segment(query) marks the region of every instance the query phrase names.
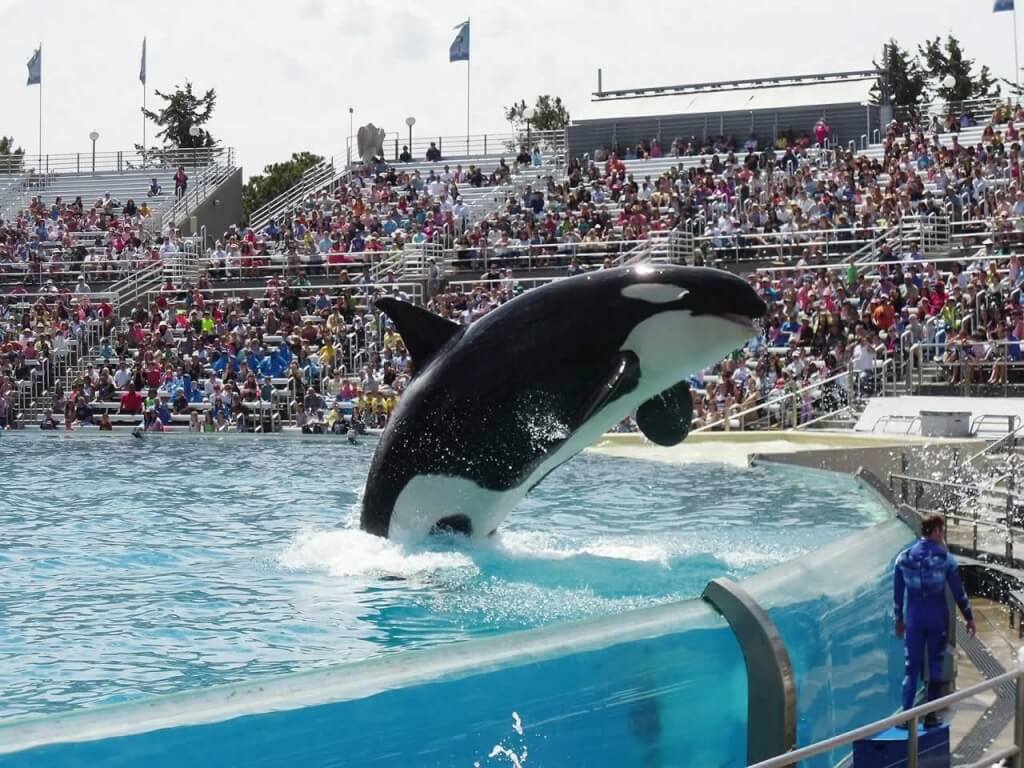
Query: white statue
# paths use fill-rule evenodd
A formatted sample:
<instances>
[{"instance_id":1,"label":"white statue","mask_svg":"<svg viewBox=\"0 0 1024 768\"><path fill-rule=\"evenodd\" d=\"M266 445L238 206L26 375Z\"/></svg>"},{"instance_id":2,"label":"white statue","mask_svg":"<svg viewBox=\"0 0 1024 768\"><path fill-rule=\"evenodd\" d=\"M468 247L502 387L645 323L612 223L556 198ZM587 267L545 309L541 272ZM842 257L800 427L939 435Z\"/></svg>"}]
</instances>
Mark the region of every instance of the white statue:
<instances>
[{"instance_id":1,"label":"white statue","mask_svg":"<svg viewBox=\"0 0 1024 768\"><path fill-rule=\"evenodd\" d=\"M372 123L370 123L365 126L359 128L357 136L358 144L358 154L365 164L369 165L373 162L374 158L383 157L383 147L385 136L385 130L378 128Z\"/></svg>"}]
</instances>

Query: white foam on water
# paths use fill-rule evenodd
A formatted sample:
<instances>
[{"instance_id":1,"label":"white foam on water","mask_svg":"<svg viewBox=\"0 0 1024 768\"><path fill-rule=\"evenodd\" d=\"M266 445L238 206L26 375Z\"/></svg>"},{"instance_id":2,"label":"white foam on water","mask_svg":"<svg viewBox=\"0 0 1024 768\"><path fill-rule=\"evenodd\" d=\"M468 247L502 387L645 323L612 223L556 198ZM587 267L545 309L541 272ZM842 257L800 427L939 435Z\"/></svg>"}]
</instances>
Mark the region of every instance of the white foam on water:
<instances>
[{"instance_id":1,"label":"white foam on water","mask_svg":"<svg viewBox=\"0 0 1024 768\"><path fill-rule=\"evenodd\" d=\"M456 549L439 550L407 548L397 542L356 529L336 529L327 531L317 530L299 532L277 559L283 567L298 570L321 570L335 577L368 576L392 576L410 579L427 576L438 571L468 568L477 569L470 555Z\"/></svg>"},{"instance_id":2,"label":"white foam on water","mask_svg":"<svg viewBox=\"0 0 1024 768\"><path fill-rule=\"evenodd\" d=\"M500 530L488 543L498 553L511 559L564 560L582 556L588 556L641 563L657 564L669 568L675 559L704 556L716 558L732 569L743 570L756 566L771 566L791 560L795 551L786 547L767 549L763 548L735 549L735 542L729 542L734 548L728 549L708 540L706 535L689 535L677 532L664 536L650 534L637 537L597 537L585 542L569 541L548 533L537 531Z\"/></svg>"},{"instance_id":3,"label":"white foam on water","mask_svg":"<svg viewBox=\"0 0 1024 768\"><path fill-rule=\"evenodd\" d=\"M745 468L749 465L748 457L752 454L774 454L808 450L820 450L835 447L824 444L804 443L792 443L782 440L773 440L733 443L722 441L683 442L676 446L666 447L643 443L625 443L608 440L589 448L593 452L614 457L647 460L675 464L704 463L722 464Z\"/></svg>"},{"instance_id":4,"label":"white foam on water","mask_svg":"<svg viewBox=\"0 0 1024 768\"><path fill-rule=\"evenodd\" d=\"M639 540L633 541L598 538L586 543L572 542L542 531L500 530L487 544L497 552L513 559L562 560L587 555L612 559L649 563L658 563L668 566L673 551L659 542Z\"/></svg>"}]
</instances>

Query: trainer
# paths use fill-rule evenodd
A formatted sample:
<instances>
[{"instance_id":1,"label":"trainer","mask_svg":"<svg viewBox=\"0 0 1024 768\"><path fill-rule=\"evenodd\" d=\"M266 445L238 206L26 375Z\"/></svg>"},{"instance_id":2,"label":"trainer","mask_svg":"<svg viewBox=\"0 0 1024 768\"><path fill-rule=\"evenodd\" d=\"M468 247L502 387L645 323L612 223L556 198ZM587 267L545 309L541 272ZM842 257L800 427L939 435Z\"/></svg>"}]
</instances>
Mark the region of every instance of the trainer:
<instances>
[{"instance_id":1,"label":"trainer","mask_svg":"<svg viewBox=\"0 0 1024 768\"><path fill-rule=\"evenodd\" d=\"M913 707L919 676L927 659L929 674L927 692L928 702L940 697L942 688L943 666L949 622L945 591L947 583L966 622L967 631L972 635L976 632L972 610L959 576L957 562L944 546L944 521L941 516L931 515L922 522L922 538L897 557L894 575L895 632L905 643L906 665L902 693L902 703L905 710ZM930 715L930 725L938 719ZM907 611L904 615L904 597Z\"/></svg>"}]
</instances>

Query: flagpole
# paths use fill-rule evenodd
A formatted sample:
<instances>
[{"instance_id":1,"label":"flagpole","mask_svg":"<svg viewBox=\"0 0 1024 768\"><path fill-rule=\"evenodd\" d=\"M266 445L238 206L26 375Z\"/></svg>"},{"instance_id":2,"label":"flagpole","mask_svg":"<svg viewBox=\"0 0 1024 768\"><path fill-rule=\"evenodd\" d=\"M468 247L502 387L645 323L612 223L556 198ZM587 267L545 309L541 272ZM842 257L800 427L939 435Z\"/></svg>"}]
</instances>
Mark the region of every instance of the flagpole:
<instances>
[{"instance_id":1,"label":"flagpole","mask_svg":"<svg viewBox=\"0 0 1024 768\"><path fill-rule=\"evenodd\" d=\"M1015 65L1015 82L1017 93L1018 103L1020 100L1020 71L1018 51L1018 41L1016 17L1016 2L1014 2L1013 9L1013 31L1014 43Z\"/></svg>"},{"instance_id":2,"label":"flagpole","mask_svg":"<svg viewBox=\"0 0 1024 768\"><path fill-rule=\"evenodd\" d=\"M39 47L40 64L39 69L40 73L39 84L39 107L38 130L38 141L39 163L38 171L41 175L43 171L42 134L43 136L42 119L43 114L42 109L42 90L41 67L41 41Z\"/></svg>"},{"instance_id":3,"label":"flagpole","mask_svg":"<svg viewBox=\"0 0 1024 768\"><path fill-rule=\"evenodd\" d=\"M143 160L145 163L146 151L146 117L145 113L146 105L146 92L147 86L146 82L148 77L147 68L147 41L144 35L140 71L140 79L143 90L143 94L142 107L143 111L142 118L142 154Z\"/></svg>"},{"instance_id":4,"label":"flagpole","mask_svg":"<svg viewBox=\"0 0 1024 768\"><path fill-rule=\"evenodd\" d=\"M470 76L471 58L469 48L467 44L467 90L466 113L466 147L467 155L470 155ZM470 18L467 17L466 25L469 29L471 34Z\"/></svg>"}]
</instances>

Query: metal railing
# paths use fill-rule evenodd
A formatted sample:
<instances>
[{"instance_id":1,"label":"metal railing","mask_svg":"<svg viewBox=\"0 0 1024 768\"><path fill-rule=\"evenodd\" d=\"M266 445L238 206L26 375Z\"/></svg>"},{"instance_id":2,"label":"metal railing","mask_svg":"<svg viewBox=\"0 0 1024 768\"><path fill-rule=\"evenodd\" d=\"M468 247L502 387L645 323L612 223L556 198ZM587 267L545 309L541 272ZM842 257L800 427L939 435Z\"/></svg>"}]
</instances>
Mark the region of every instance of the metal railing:
<instances>
[{"instance_id":1,"label":"metal railing","mask_svg":"<svg viewBox=\"0 0 1024 768\"><path fill-rule=\"evenodd\" d=\"M345 169L339 173L334 164L334 158L329 158L307 169L302 175L297 183L253 212L249 216L249 225L256 231L261 231L273 220L278 219L294 210L296 206L302 204L308 196L319 192L347 177L349 172Z\"/></svg>"},{"instance_id":2,"label":"metal railing","mask_svg":"<svg viewBox=\"0 0 1024 768\"><path fill-rule=\"evenodd\" d=\"M727 431L743 431L749 427L747 417L753 414L759 414L752 424L759 424L774 417L779 428L796 427L801 423L801 412L807 410L803 407L806 398L812 394L823 390L827 385L841 382L847 401L841 410L850 408L856 397L855 381L858 373L850 366L847 370L795 390L776 395L770 393L767 398L752 406L692 430L692 433L706 432L719 427ZM731 422L739 420L739 426L733 426ZM804 421L810 421L813 417L809 417Z\"/></svg>"},{"instance_id":3,"label":"metal railing","mask_svg":"<svg viewBox=\"0 0 1024 768\"><path fill-rule=\"evenodd\" d=\"M887 479L890 492L896 495L898 484L898 499L922 514L939 513L945 520L955 525L946 527L945 534L947 538L957 531L960 523L971 525L971 541L969 546L959 543L955 544L972 557L1002 557L1008 565L1015 566L1015 541L1024 536L1024 531L1016 524L1018 503L1024 499L1016 489L1016 479L1013 471L991 479L991 485L924 478L905 474L906 458L901 456L900 463L904 470L900 473L889 473ZM992 529L999 535L1002 551L981 545L979 528ZM989 510L994 514L1004 515L1004 520L985 519L980 516L979 501L989 499ZM931 508L921 504L927 489L934 489L943 494ZM965 508L969 510L970 516L962 515L957 511ZM1008 484L1005 490L996 487L1003 480Z\"/></svg>"},{"instance_id":4,"label":"metal railing","mask_svg":"<svg viewBox=\"0 0 1024 768\"><path fill-rule=\"evenodd\" d=\"M525 130L510 132L456 136L430 135L414 132L411 144L408 135L403 132L392 132L386 135L383 151L386 161L398 161L403 147L408 147L414 162L423 162L432 145L441 155L439 161L468 157L516 156L521 147L529 146L530 150L536 146L540 148L543 155L554 154L563 155L567 146L564 130L543 131ZM347 142L347 154L351 162L359 162L356 138L351 136Z\"/></svg>"},{"instance_id":5,"label":"metal railing","mask_svg":"<svg viewBox=\"0 0 1024 768\"><path fill-rule=\"evenodd\" d=\"M232 156L234 149L229 147L202 147L198 148L177 148L142 150L136 149L94 153L90 151L60 154L13 155L0 157L0 173L23 173L28 175L28 183L37 184L45 180L46 175L100 173L117 173L142 170L172 170L180 166L192 168L216 162L225 155Z\"/></svg>"},{"instance_id":6,"label":"metal railing","mask_svg":"<svg viewBox=\"0 0 1024 768\"><path fill-rule=\"evenodd\" d=\"M841 748L848 747L857 741L870 738L894 727L907 726L907 768L916 768L919 764L919 723L925 716L943 711L955 704L996 689L1007 683L1016 683L1013 735L1013 745L1002 749L994 749L986 757L968 768L987 768L1007 758L1011 759L1011 768L1024 768L1021 757L1024 752L1024 672L1024 655L1019 655L1017 668L935 700L886 718L755 764L748 768L793 768L801 761L827 754Z\"/></svg>"},{"instance_id":7,"label":"metal railing","mask_svg":"<svg viewBox=\"0 0 1024 768\"><path fill-rule=\"evenodd\" d=\"M216 191L235 171L231 153L227 153L222 162L213 162L198 169L195 174L196 178L190 179L185 193L177 197L171 205L163 210L159 224L161 232L169 226L177 226L189 215L193 213L208 196Z\"/></svg>"}]
</instances>

